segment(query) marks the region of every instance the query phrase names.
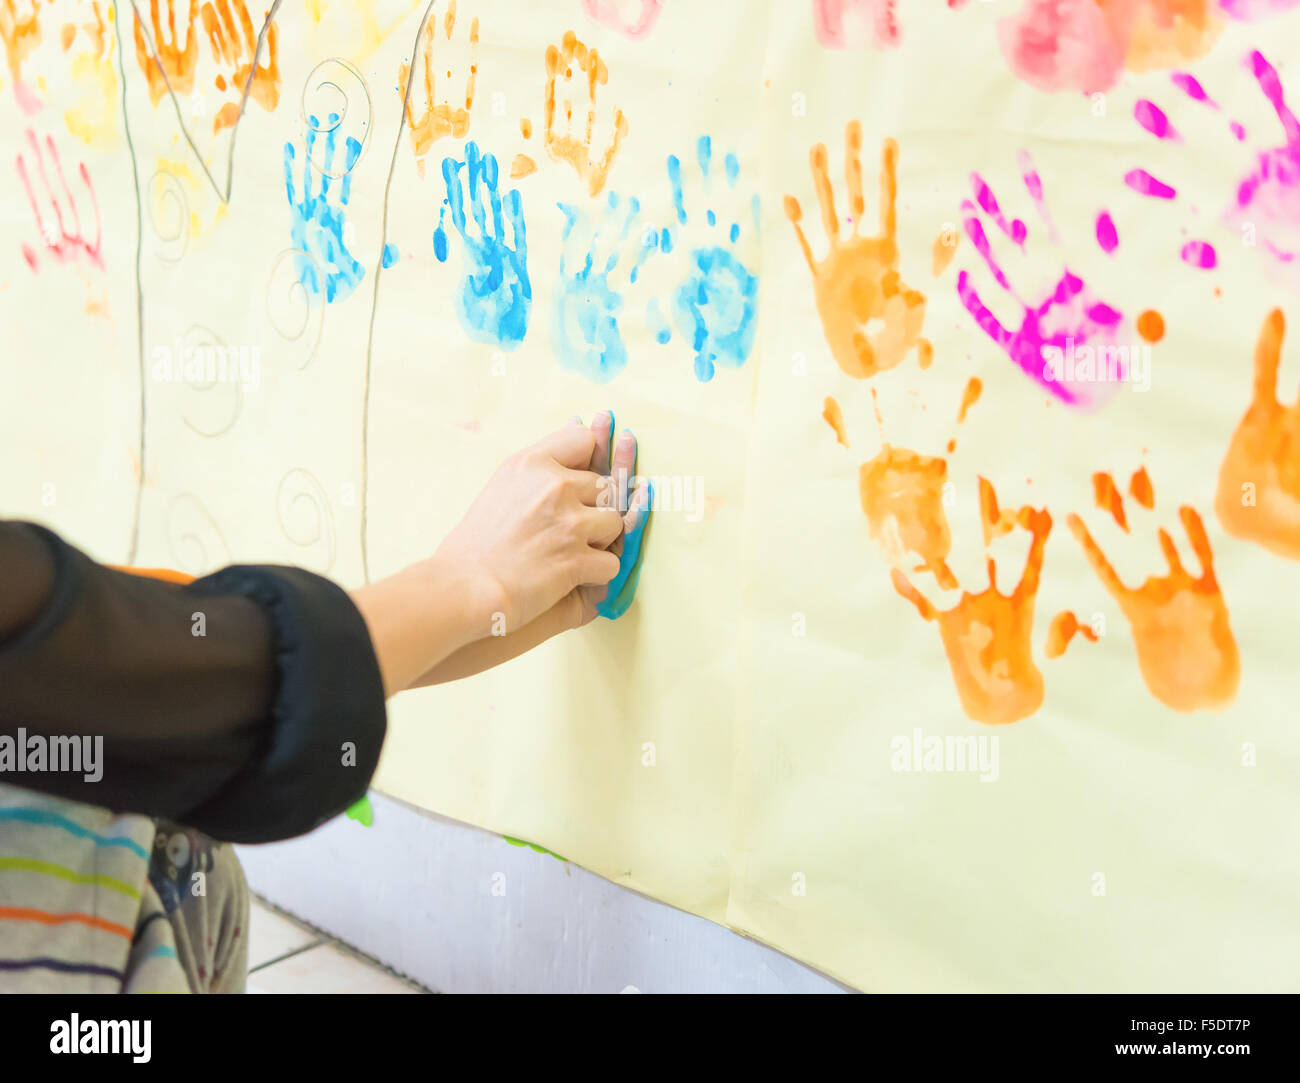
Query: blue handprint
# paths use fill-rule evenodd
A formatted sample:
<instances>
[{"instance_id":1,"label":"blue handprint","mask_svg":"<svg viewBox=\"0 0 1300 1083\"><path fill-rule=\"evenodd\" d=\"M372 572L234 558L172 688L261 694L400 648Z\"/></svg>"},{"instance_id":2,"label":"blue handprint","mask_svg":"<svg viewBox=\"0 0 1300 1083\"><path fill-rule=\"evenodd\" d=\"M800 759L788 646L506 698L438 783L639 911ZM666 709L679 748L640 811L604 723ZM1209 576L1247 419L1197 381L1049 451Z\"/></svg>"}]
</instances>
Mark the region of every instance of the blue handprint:
<instances>
[{"instance_id":1,"label":"blue handprint","mask_svg":"<svg viewBox=\"0 0 1300 1083\"><path fill-rule=\"evenodd\" d=\"M716 365L738 367L746 361L752 349L756 331L758 277L749 270L735 251L742 232L738 222L731 222L724 244L705 244L690 250L688 275L676 289L671 300L673 322L681 334L690 339L695 353L695 374L701 382L713 379ZM667 165L677 223L684 227L687 223L680 159L670 155ZM710 136L702 136L697 142L697 160L706 192L711 182L712 148ZM647 316L659 342L668 342L671 336L656 306L648 307ZM727 186L734 189L740 171L736 155L728 153L723 163ZM671 251L673 244L671 229L664 229L661 244L663 251ZM710 208L705 212L709 229L717 229L717 212ZM758 197L754 195L751 206L756 229L758 220Z\"/></svg>"},{"instance_id":2,"label":"blue handprint","mask_svg":"<svg viewBox=\"0 0 1300 1083\"><path fill-rule=\"evenodd\" d=\"M511 188L503 200L498 188L499 172L495 155L482 153L472 140L465 145L465 161L444 157L442 167L446 196L433 237L435 256L441 263L448 259L448 235L443 222L447 213L465 245L465 278L456 304L463 328L471 339L513 350L524 340L533 298L526 263L526 234L519 191ZM469 233L465 209L465 188L459 173L464 168L476 234ZM513 237L513 249L507 245L505 225L508 219Z\"/></svg>"},{"instance_id":3,"label":"blue handprint","mask_svg":"<svg viewBox=\"0 0 1300 1083\"><path fill-rule=\"evenodd\" d=\"M292 170L296 152L293 143L286 142L283 156L286 192L293 214L291 237L296 252L295 263L298 278L311 300L324 296L326 303L346 299L364 276L364 268L351 255L344 242L345 208L350 198L351 172L361 154L361 143L351 136L344 141L344 165L336 204L329 200L331 183L339 178L332 175L340 119L338 114L330 114L324 133L325 146L319 192L313 192L313 150L322 130L315 115L310 117L306 138L301 198L295 198Z\"/></svg>"},{"instance_id":4,"label":"blue handprint","mask_svg":"<svg viewBox=\"0 0 1300 1083\"><path fill-rule=\"evenodd\" d=\"M639 216L640 201L630 197L623 212L619 195L610 192L602 225L592 229L582 211L571 205L557 204L565 217L553 339L557 355L564 366L598 382L609 382L627 363L627 352L617 321L623 306L623 296L609 280L620 260L620 252ZM640 248L627 276L629 284L636 282L643 262L658 246L659 234L651 229L638 241ZM601 258L602 234L611 230L617 230L606 257ZM589 238L586 250L582 255L580 270L571 250L579 248L584 234ZM584 228L575 243L574 234L580 223Z\"/></svg>"}]
</instances>

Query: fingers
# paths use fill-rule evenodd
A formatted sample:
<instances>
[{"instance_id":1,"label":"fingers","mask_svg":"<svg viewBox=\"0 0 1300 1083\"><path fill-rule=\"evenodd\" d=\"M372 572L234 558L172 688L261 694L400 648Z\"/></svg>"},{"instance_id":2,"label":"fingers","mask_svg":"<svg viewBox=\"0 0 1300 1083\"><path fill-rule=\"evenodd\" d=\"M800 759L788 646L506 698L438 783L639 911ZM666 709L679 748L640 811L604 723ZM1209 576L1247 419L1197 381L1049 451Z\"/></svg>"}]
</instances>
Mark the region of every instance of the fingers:
<instances>
[{"instance_id":1,"label":"fingers","mask_svg":"<svg viewBox=\"0 0 1300 1083\"><path fill-rule=\"evenodd\" d=\"M608 475L610 471L610 460L615 421L613 410L604 410L597 414L591 425L591 429L595 442L593 453L588 468L598 474Z\"/></svg>"},{"instance_id":2,"label":"fingers","mask_svg":"<svg viewBox=\"0 0 1300 1083\"><path fill-rule=\"evenodd\" d=\"M634 524L632 529L624 533L620 554L616 559L619 566L617 575L610 583L606 597L597 607L598 613L608 619L616 619L624 613L632 601L640 574L640 561L644 532L649 522L653 499L653 487L648 480L638 484L632 507L628 513Z\"/></svg>"},{"instance_id":3,"label":"fingers","mask_svg":"<svg viewBox=\"0 0 1300 1083\"><path fill-rule=\"evenodd\" d=\"M591 430L585 427L575 418L573 422L543 438L535 447L552 456L557 462L571 470L584 471L589 467L594 452L595 442Z\"/></svg>"},{"instance_id":4,"label":"fingers","mask_svg":"<svg viewBox=\"0 0 1300 1083\"><path fill-rule=\"evenodd\" d=\"M829 173L827 147L823 144L817 144L810 150L810 165L817 197L823 220L823 229L831 245L835 245L839 237L839 225Z\"/></svg>"},{"instance_id":5,"label":"fingers","mask_svg":"<svg viewBox=\"0 0 1300 1083\"><path fill-rule=\"evenodd\" d=\"M896 216L898 144L894 139L886 139L882 145L881 155L879 208L881 235L888 239L894 239L896 231Z\"/></svg>"},{"instance_id":6,"label":"fingers","mask_svg":"<svg viewBox=\"0 0 1300 1083\"><path fill-rule=\"evenodd\" d=\"M845 139L845 156L846 188L848 193L854 232L858 231L860 222L865 212L865 203L861 162L862 133L860 121L853 120L846 126Z\"/></svg>"},{"instance_id":7,"label":"fingers","mask_svg":"<svg viewBox=\"0 0 1300 1083\"><path fill-rule=\"evenodd\" d=\"M610 584L619 575L620 565L619 558L606 550L592 548L589 553L580 559L577 569L579 585L601 585Z\"/></svg>"},{"instance_id":8,"label":"fingers","mask_svg":"<svg viewBox=\"0 0 1300 1083\"><path fill-rule=\"evenodd\" d=\"M593 508L584 515L587 525L587 536L589 544L603 550L608 548L624 534L624 517L616 508L606 507L604 508Z\"/></svg>"},{"instance_id":9,"label":"fingers","mask_svg":"<svg viewBox=\"0 0 1300 1083\"><path fill-rule=\"evenodd\" d=\"M628 430L620 434L613 452L610 475L613 487L611 491L611 496L617 509L621 512L628 510L632 482L635 476L637 452L637 442L635 436Z\"/></svg>"},{"instance_id":10,"label":"fingers","mask_svg":"<svg viewBox=\"0 0 1300 1083\"><path fill-rule=\"evenodd\" d=\"M1285 327L1284 315L1280 309L1274 309L1268 316L1261 328L1255 353L1254 399L1256 403L1271 404L1276 401L1276 390L1281 349Z\"/></svg>"}]
</instances>

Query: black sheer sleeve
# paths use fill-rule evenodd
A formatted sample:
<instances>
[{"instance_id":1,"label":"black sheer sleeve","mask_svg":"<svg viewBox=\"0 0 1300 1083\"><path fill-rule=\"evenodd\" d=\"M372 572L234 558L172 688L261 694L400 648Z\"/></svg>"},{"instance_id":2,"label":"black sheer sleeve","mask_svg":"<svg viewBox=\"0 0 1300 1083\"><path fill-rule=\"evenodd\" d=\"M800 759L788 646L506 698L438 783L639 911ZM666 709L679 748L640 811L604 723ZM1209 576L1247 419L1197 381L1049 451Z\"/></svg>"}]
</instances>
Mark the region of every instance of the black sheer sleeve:
<instances>
[{"instance_id":1,"label":"black sheer sleeve","mask_svg":"<svg viewBox=\"0 0 1300 1083\"><path fill-rule=\"evenodd\" d=\"M98 565L42 527L0 521L0 781L108 808L165 817L230 842L262 842L304 834L362 797L378 761L386 727L382 681L365 622L344 590L325 578L289 567L233 566L186 585L135 576ZM50 746L60 737L102 738L101 778L87 781L87 771L23 770L14 754L21 743Z\"/></svg>"}]
</instances>

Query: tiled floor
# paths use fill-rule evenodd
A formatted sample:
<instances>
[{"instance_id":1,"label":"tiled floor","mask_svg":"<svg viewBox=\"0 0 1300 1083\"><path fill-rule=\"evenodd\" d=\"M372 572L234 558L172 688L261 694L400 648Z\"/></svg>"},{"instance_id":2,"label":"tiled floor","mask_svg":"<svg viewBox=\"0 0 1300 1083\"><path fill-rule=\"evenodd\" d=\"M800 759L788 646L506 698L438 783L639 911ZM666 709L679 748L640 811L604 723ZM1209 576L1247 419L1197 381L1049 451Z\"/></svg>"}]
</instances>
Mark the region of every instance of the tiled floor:
<instances>
[{"instance_id":1,"label":"tiled floor","mask_svg":"<svg viewBox=\"0 0 1300 1083\"><path fill-rule=\"evenodd\" d=\"M422 988L392 974L342 945L274 910L254 898L252 904L247 992L252 993L366 993L388 994L425 992Z\"/></svg>"}]
</instances>

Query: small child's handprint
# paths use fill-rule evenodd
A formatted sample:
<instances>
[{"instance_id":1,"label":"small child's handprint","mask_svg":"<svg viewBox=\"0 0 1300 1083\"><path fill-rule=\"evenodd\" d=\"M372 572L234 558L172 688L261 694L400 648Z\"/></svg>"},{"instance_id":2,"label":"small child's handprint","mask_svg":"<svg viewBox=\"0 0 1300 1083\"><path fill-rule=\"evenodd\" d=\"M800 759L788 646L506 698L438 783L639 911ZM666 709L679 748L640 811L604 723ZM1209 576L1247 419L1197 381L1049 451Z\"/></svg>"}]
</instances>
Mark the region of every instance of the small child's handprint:
<instances>
[{"instance_id":1,"label":"small child's handprint","mask_svg":"<svg viewBox=\"0 0 1300 1083\"><path fill-rule=\"evenodd\" d=\"M214 60L221 69L215 78L215 89L232 97L217 110L213 122L213 134L236 125L240 117L247 86L247 97L269 112L275 109L279 101L280 75L278 64L278 29L272 18L265 25L266 64L259 64L258 31L242 0L207 0L199 14L209 40Z\"/></svg>"},{"instance_id":2,"label":"small child's handprint","mask_svg":"<svg viewBox=\"0 0 1300 1083\"><path fill-rule=\"evenodd\" d=\"M147 80L151 102L156 106L169 90L174 94L187 95L192 92L199 59L198 15L199 11L198 0L160 0L166 4L166 37L159 0L149 0L152 31L152 52L145 36L143 25L137 13L134 23L134 38L137 61ZM178 8L183 4L187 6L184 18L178 19Z\"/></svg>"},{"instance_id":3,"label":"small child's handprint","mask_svg":"<svg viewBox=\"0 0 1300 1083\"><path fill-rule=\"evenodd\" d=\"M464 76L463 105L452 103L450 92L437 94L435 72L441 65L455 89L461 82L452 78L452 61L435 58L435 41L440 23L447 49L451 47L457 20L457 0L451 0L441 21L431 13L421 33L419 45L423 70L422 87L411 79L411 63L403 62L400 68L397 91L405 102L405 112L415 156L420 161L437 140L444 137L464 138L468 131L475 90L479 36L479 22L476 16L470 21L462 66L466 70Z\"/></svg>"},{"instance_id":4,"label":"small child's handprint","mask_svg":"<svg viewBox=\"0 0 1300 1083\"><path fill-rule=\"evenodd\" d=\"M499 167L494 154L483 154L472 140L465 145L465 161L445 157L442 166L446 195L433 241L436 259L445 263L449 254L448 235L443 221L448 213L465 249L464 264L465 276L457 301L459 319L470 339L512 350L522 342L527 331L533 295L526 265L527 247L521 197L518 189L511 189L503 199L499 189ZM466 184L474 229L470 228L466 213Z\"/></svg>"},{"instance_id":5,"label":"small child's handprint","mask_svg":"<svg viewBox=\"0 0 1300 1083\"><path fill-rule=\"evenodd\" d=\"M1220 469L1215 508L1225 530L1236 537L1258 543L1279 556L1300 560L1300 402L1285 407L1277 399L1277 383L1285 321L1280 308L1270 313L1260 331L1255 356L1255 374L1252 401L1234 433Z\"/></svg>"},{"instance_id":6,"label":"small child's handprint","mask_svg":"<svg viewBox=\"0 0 1300 1083\"><path fill-rule=\"evenodd\" d=\"M1169 570L1167 575L1149 577L1136 589L1125 585L1078 515L1071 514L1066 521L1100 581L1117 603L1130 625L1138 658L1139 667L1147 687L1159 701L1178 711L1218 708L1235 698L1240 674L1238 649L1229 622L1229 615L1213 570L1213 554L1200 517L1192 507L1184 505L1179 510L1181 522L1202 571L1196 579L1183 567L1171 536L1161 527L1157 536ZM1123 498L1110 474L1093 476L1099 504L1107 508L1123 531L1129 530L1123 507ZM1154 492L1144 468L1131 478L1130 491L1137 503L1148 509L1154 508Z\"/></svg>"},{"instance_id":7,"label":"small child's handprint","mask_svg":"<svg viewBox=\"0 0 1300 1083\"><path fill-rule=\"evenodd\" d=\"M900 567L891 568L891 580L897 592L915 606L925 621L936 621L962 706L969 719L985 724L1011 724L1034 714L1044 701L1044 679L1032 655L1031 635L1046 542L1053 524L1048 510L1025 506L1015 511L999 509L992 483L982 477L978 480L985 551L994 539L1020 527L1031 535L1030 549L1021 578L1009 596L998 590L994 556L987 555L989 586L976 595L964 590L956 606L942 611L920 593Z\"/></svg>"},{"instance_id":8,"label":"small child's handprint","mask_svg":"<svg viewBox=\"0 0 1300 1083\"><path fill-rule=\"evenodd\" d=\"M16 156L15 166L31 207L39 239L39 248L59 263L84 254L95 267L103 268L101 222L93 186L85 162L79 165L78 174L86 193L93 220L93 241L84 233L76 202L64 176L60 158L52 137L46 135L43 149L34 132L29 129L26 134L30 159L22 151ZM30 268L35 272L39 265L37 249L24 243L20 248Z\"/></svg>"},{"instance_id":9,"label":"small child's handprint","mask_svg":"<svg viewBox=\"0 0 1300 1083\"><path fill-rule=\"evenodd\" d=\"M624 201L613 191L608 195L606 212L601 223L594 227L579 208L565 204L558 204L565 217L553 340L562 365L598 382L608 382L624 368L628 357L617 320L624 306L623 285L610 281L621 261L625 264L627 285L636 284L642 263L658 246L658 232L650 228L634 234L641 208L635 197Z\"/></svg>"},{"instance_id":10,"label":"small child's handprint","mask_svg":"<svg viewBox=\"0 0 1300 1083\"><path fill-rule=\"evenodd\" d=\"M1027 302L1006 274L993 251L982 224L985 217L1024 254L1029 231L1021 218L1007 220L993 192L978 174L970 175L975 202L965 198L960 204L965 232L1001 290L1014 300L1021 312L1019 327L1009 331L983 302L966 269L961 271L956 285L960 299L982 330L1028 375L1065 404L1083 407L1095 406L1108 399L1128 372L1119 360L1125 355L1117 345L1126 322L1118 309L1100 300L1080 277L1064 266L1038 302ZM1020 152L1019 162L1025 187L1053 244L1060 242L1043 195L1042 182L1027 152ZM1103 212L1096 223L1097 244L1108 253L1118 244L1110 217ZM1113 363L1075 368L1072 358L1086 349L1093 358L1111 359Z\"/></svg>"},{"instance_id":11,"label":"small child's handprint","mask_svg":"<svg viewBox=\"0 0 1300 1083\"><path fill-rule=\"evenodd\" d=\"M1300 289L1300 123L1286 102L1279 74L1259 51L1247 54L1244 64L1277 117L1284 139L1282 145L1254 151L1254 162L1244 177L1233 187L1233 194L1221 221L1240 230L1244 248L1260 248L1271 257L1270 270L1292 290ZM1183 142L1178 126L1183 122L1176 112L1173 118L1156 102L1142 98L1134 106L1134 119L1150 135L1164 142ZM1132 168L1123 177L1126 186L1143 197L1168 204L1179 200L1177 187L1141 168ZM1172 74L1171 82L1192 104L1189 109L1221 112L1220 106L1194 77L1184 71ZM1218 265L1218 252L1208 240L1198 238L1181 243L1179 254L1184 263L1201 270L1214 270ZM1247 131L1236 120L1227 120L1225 126L1235 143L1247 143ZM1232 147L1224 135L1223 149Z\"/></svg>"},{"instance_id":12,"label":"small child's handprint","mask_svg":"<svg viewBox=\"0 0 1300 1083\"><path fill-rule=\"evenodd\" d=\"M588 47L570 30L564 34L560 46L549 45L545 54L547 77L544 106L544 142L548 153L554 160L568 163L575 169L589 195L594 196L603 188L621 141L628 133L628 124L621 108L614 109L612 132L602 151L593 148L596 111L597 88L608 82L608 69L595 48Z\"/></svg>"},{"instance_id":13,"label":"small child's handprint","mask_svg":"<svg viewBox=\"0 0 1300 1083\"><path fill-rule=\"evenodd\" d=\"M294 144L286 141L283 154L286 192L293 213L291 230L298 279L311 300L324 297L326 304L346 299L364 276L364 269L348 250L344 240L346 207L350 198L351 172L361 154L361 142L350 136L344 141L343 168L335 173L340 117L332 112L323 130L314 115L309 118L302 171L302 191L296 195L292 169L296 156ZM324 150L319 171L313 161L316 142L323 134ZM331 187L337 183L337 202L330 200ZM319 190L314 190L314 177L319 172Z\"/></svg>"},{"instance_id":14,"label":"small child's handprint","mask_svg":"<svg viewBox=\"0 0 1300 1083\"><path fill-rule=\"evenodd\" d=\"M700 381L711 381L718 365L735 368L744 364L752 350L756 333L759 278L739 255L738 247L744 229L735 217L719 237L720 220L717 210L710 206L703 212L708 231L697 229L697 238L703 241L689 250L687 273L671 297L672 320L680 334L689 341L694 352L694 372ZM688 226L681 162L676 155L668 157L667 165L676 220L680 227ZM705 135L698 140L696 157L704 193L712 194L715 180L711 137ZM722 167L727 190L734 191L738 182L739 164L735 154L726 154ZM658 342L667 343L672 335L666 323L659 321L652 306L651 321L658 324ZM671 227L661 231L661 250L670 253L676 244ZM754 233L758 228L758 195L753 195L748 204Z\"/></svg>"},{"instance_id":15,"label":"small child's handprint","mask_svg":"<svg viewBox=\"0 0 1300 1083\"><path fill-rule=\"evenodd\" d=\"M932 358L931 344L921 336L925 315L925 296L902 281L899 274L900 257L896 241L897 143L889 138L882 146L879 204L880 234L870 238L859 234L865 210L861 162L862 128L856 120L847 124L845 160L851 227L849 236L843 240L829 175L827 149L823 143L813 147L810 154L811 169L829 248L825 259L816 260L801 226L802 208L793 195L785 198L785 212L794 228L813 277L815 299L828 346L843 372L856 378L868 378L897 365L915 348L921 369L928 367Z\"/></svg>"}]
</instances>

